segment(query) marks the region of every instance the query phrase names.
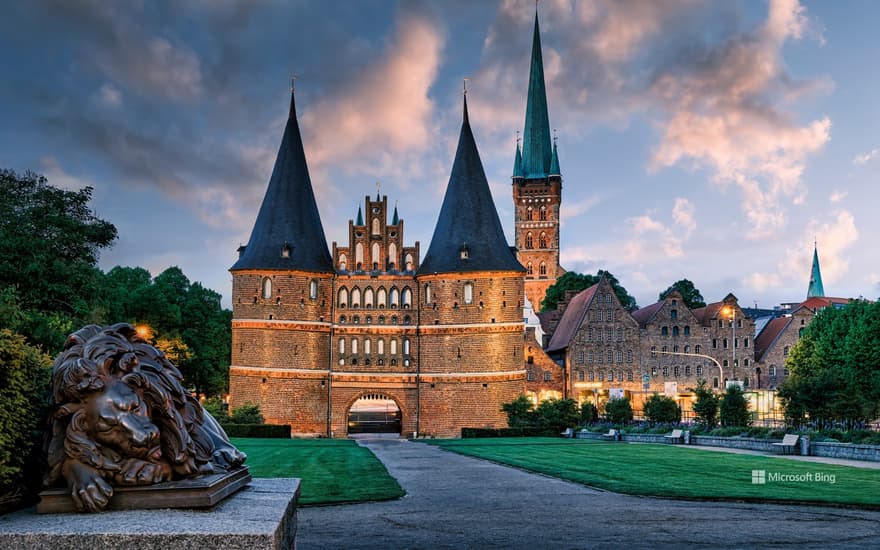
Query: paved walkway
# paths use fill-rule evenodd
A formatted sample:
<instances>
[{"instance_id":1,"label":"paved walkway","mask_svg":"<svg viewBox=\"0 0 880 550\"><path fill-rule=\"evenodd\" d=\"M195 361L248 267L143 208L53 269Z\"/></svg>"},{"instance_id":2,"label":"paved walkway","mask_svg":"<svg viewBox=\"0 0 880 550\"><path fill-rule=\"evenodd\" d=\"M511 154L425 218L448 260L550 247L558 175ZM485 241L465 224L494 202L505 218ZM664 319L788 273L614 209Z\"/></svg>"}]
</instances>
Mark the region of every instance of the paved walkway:
<instances>
[{"instance_id":1,"label":"paved walkway","mask_svg":"<svg viewBox=\"0 0 880 550\"><path fill-rule=\"evenodd\" d=\"M456 454L422 443L400 440L377 440L360 442L372 450L408 493L397 501L336 506L304 508L299 511L298 549L307 550L318 548L481 548L585 548L602 547L655 548L664 546L767 548L873 547L877 542L880 512L823 507L680 501L628 496L598 490Z\"/></svg>"},{"instance_id":2,"label":"paved walkway","mask_svg":"<svg viewBox=\"0 0 880 550\"><path fill-rule=\"evenodd\" d=\"M880 469L880 462L867 461L847 459L842 459L830 457L791 455L784 455L753 450L721 447L707 446L689 446L689 448L702 450L733 453L736 454L748 454L774 457L807 462L830 464L871 469Z\"/></svg>"}]
</instances>

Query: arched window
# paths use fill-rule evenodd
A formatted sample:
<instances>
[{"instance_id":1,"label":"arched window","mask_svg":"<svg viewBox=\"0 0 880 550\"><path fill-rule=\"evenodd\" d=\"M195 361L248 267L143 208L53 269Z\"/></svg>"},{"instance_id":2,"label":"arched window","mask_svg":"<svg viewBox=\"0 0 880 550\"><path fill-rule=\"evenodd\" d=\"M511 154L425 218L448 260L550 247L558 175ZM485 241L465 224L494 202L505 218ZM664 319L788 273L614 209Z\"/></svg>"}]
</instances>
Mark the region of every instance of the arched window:
<instances>
[{"instance_id":1,"label":"arched window","mask_svg":"<svg viewBox=\"0 0 880 550\"><path fill-rule=\"evenodd\" d=\"M530 260L527 264L527 274L529 275L533 275L533 264Z\"/></svg>"},{"instance_id":2,"label":"arched window","mask_svg":"<svg viewBox=\"0 0 880 550\"><path fill-rule=\"evenodd\" d=\"M694 351L696 354L700 354L701 352L701 345L695 345Z\"/></svg>"},{"instance_id":3,"label":"arched window","mask_svg":"<svg viewBox=\"0 0 880 550\"><path fill-rule=\"evenodd\" d=\"M405 267L407 271L413 271L414 267L414 262L412 254L406 254L405 259Z\"/></svg>"},{"instance_id":4,"label":"arched window","mask_svg":"<svg viewBox=\"0 0 880 550\"><path fill-rule=\"evenodd\" d=\"M790 353L790 348L789 346L785 346L783 349L783 355L784 357L788 357Z\"/></svg>"},{"instance_id":5,"label":"arched window","mask_svg":"<svg viewBox=\"0 0 880 550\"><path fill-rule=\"evenodd\" d=\"M343 271L347 270L347 256L344 254L340 254L339 256L338 265L338 270Z\"/></svg>"},{"instance_id":6,"label":"arched window","mask_svg":"<svg viewBox=\"0 0 880 550\"><path fill-rule=\"evenodd\" d=\"M610 342L612 341L613 329L610 327L606 327L605 332L605 340L606 342Z\"/></svg>"},{"instance_id":7,"label":"arched window","mask_svg":"<svg viewBox=\"0 0 880 550\"><path fill-rule=\"evenodd\" d=\"M351 308L354 309L361 307L361 292L357 287L351 290Z\"/></svg>"},{"instance_id":8,"label":"arched window","mask_svg":"<svg viewBox=\"0 0 880 550\"><path fill-rule=\"evenodd\" d=\"M378 218L373 218L372 223L372 235L380 235L380 222Z\"/></svg>"},{"instance_id":9,"label":"arched window","mask_svg":"<svg viewBox=\"0 0 880 550\"><path fill-rule=\"evenodd\" d=\"M606 354L606 363L610 364L613 363L614 359L613 352L612 350L608 350Z\"/></svg>"},{"instance_id":10,"label":"arched window","mask_svg":"<svg viewBox=\"0 0 880 550\"><path fill-rule=\"evenodd\" d=\"M318 293L318 282L315 278L310 281L309 292L309 299L313 300L317 299Z\"/></svg>"},{"instance_id":11,"label":"arched window","mask_svg":"<svg viewBox=\"0 0 880 550\"><path fill-rule=\"evenodd\" d=\"M463 295L464 295L464 304L471 304L473 301L473 283L465 283Z\"/></svg>"},{"instance_id":12,"label":"arched window","mask_svg":"<svg viewBox=\"0 0 880 550\"><path fill-rule=\"evenodd\" d=\"M593 327L589 327L587 333L587 342L592 342L593 340L594 335L594 331Z\"/></svg>"},{"instance_id":13,"label":"arched window","mask_svg":"<svg viewBox=\"0 0 880 550\"><path fill-rule=\"evenodd\" d=\"M358 341L356 338L352 338L351 343L351 353L353 354L357 354L358 352Z\"/></svg>"},{"instance_id":14,"label":"arched window","mask_svg":"<svg viewBox=\"0 0 880 550\"><path fill-rule=\"evenodd\" d=\"M412 304L412 292L409 287L405 287L402 292L401 299L402 297L402 308L410 308Z\"/></svg>"},{"instance_id":15,"label":"arched window","mask_svg":"<svg viewBox=\"0 0 880 550\"><path fill-rule=\"evenodd\" d=\"M690 326L688 325L687 324L684 328L684 334L685 336L689 336L690 334Z\"/></svg>"},{"instance_id":16,"label":"arched window","mask_svg":"<svg viewBox=\"0 0 880 550\"><path fill-rule=\"evenodd\" d=\"M542 206L540 210L540 220L542 221L546 221L547 219L547 210L545 206Z\"/></svg>"},{"instance_id":17,"label":"arched window","mask_svg":"<svg viewBox=\"0 0 880 550\"><path fill-rule=\"evenodd\" d=\"M677 320L677 313L678 313L676 309L672 309L670 312L670 319L674 321L675 320Z\"/></svg>"},{"instance_id":18,"label":"arched window","mask_svg":"<svg viewBox=\"0 0 880 550\"><path fill-rule=\"evenodd\" d=\"M399 307L399 291L395 288L391 288L390 294L389 307L393 309Z\"/></svg>"},{"instance_id":19,"label":"arched window","mask_svg":"<svg viewBox=\"0 0 880 550\"><path fill-rule=\"evenodd\" d=\"M531 232L526 233L525 243L525 247L528 249L532 249L533 247L533 236Z\"/></svg>"},{"instance_id":20,"label":"arched window","mask_svg":"<svg viewBox=\"0 0 880 550\"><path fill-rule=\"evenodd\" d=\"M673 326L672 331L672 335L675 336L679 336L680 332L679 327L677 326Z\"/></svg>"},{"instance_id":21,"label":"arched window","mask_svg":"<svg viewBox=\"0 0 880 550\"><path fill-rule=\"evenodd\" d=\"M384 309L387 305L387 294L385 289L380 287L377 292L377 305L380 309Z\"/></svg>"},{"instance_id":22,"label":"arched window","mask_svg":"<svg viewBox=\"0 0 880 550\"><path fill-rule=\"evenodd\" d=\"M362 243L356 243L356 249L355 253L356 257L356 266L362 266L364 261L364 248Z\"/></svg>"},{"instance_id":23,"label":"arched window","mask_svg":"<svg viewBox=\"0 0 880 550\"><path fill-rule=\"evenodd\" d=\"M364 292L364 308L374 308L374 293L373 289L368 287Z\"/></svg>"},{"instance_id":24,"label":"arched window","mask_svg":"<svg viewBox=\"0 0 880 550\"><path fill-rule=\"evenodd\" d=\"M540 264L539 269L539 274L542 275L546 275L547 273L546 263L542 261Z\"/></svg>"},{"instance_id":25,"label":"arched window","mask_svg":"<svg viewBox=\"0 0 880 550\"><path fill-rule=\"evenodd\" d=\"M690 353L690 347L689 345L685 345L684 348L684 353Z\"/></svg>"},{"instance_id":26,"label":"arched window","mask_svg":"<svg viewBox=\"0 0 880 550\"><path fill-rule=\"evenodd\" d=\"M367 337L364 342L364 354L368 355L371 354L371 340Z\"/></svg>"},{"instance_id":27,"label":"arched window","mask_svg":"<svg viewBox=\"0 0 880 550\"><path fill-rule=\"evenodd\" d=\"M627 363L632 363L633 361L633 352L630 348L630 350L627 350L626 357L627 359Z\"/></svg>"},{"instance_id":28,"label":"arched window","mask_svg":"<svg viewBox=\"0 0 880 550\"><path fill-rule=\"evenodd\" d=\"M668 327L666 326L662 326L661 329L661 336L668 336L669 332Z\"/></svg>"},{"instance_id":29,"label":"arched window","mask_svg":"<svg viewBox=\"0 0 880 550\"><path fill-rule=\"evenodd\" d=\"M431 289L430 284L426 284L424 288L425 302L426 304L430 304L432 296L431 295Z\"/></svg>"},{"instance_id":30,"label":"arched window","mask_svg":"<svg viewBox=\"0 0 880 550\"><path fill-rule=\"evenodd\" d=\"M534 211L532 207L531 206L527 208L526 219L526 220L531 221L535 220L534 219Z\"/></svg>"},{"instance_id":31,"label":"arched window","mask_svg":"<svg viewBox=\"0 0 880 550\"><path fill-rule=\"evenodd\" d=\"M405 355L409 355L410 353L410 341L408 338L404 338L403 343L403 354Z\"/></svg>"},{"instance_id":32,"label":"arched window","mask_svg":"<svg viewBox=\"0 0 880 550\"><path fill-rule=\"evenodd\" d=\"M616 339L618 342L623 341L623 329L621 328L617 328L616 333Z\"/></svg>"},{"instance_id":33,"label":"arched window","mask_svg":"<svg viewBox=\"0 0 880 550\"><path fill-rule=\"evenodd\" d=\"M348 305L348 290L343 286L338 292L338 307L342 308L346 308Z\"/></svg>"},{"instance_id":34,"label":"arched window","mask_svg":"<svg viewBox=\"0 0 880 550\"><path fill-rule=\"evenodd\" d=\"M345 353L345 339L340 337L339 342L339 351L340 355Z\"/></svg>"},{"instance_id":35,"label":"arched window","mask_svg":"<svg viewBox=\"0 0 880 550\"><path fill-rule=\"evenodd\" d=\"M627 373L627 381L632 382L634 378L632 370L628 370Z\"/></svg>"},{"instance_id":36,"label":"arched window","mask_svg":"<svg viewBox=\"0 0 880 550\"><path fill-rule=\"evenodd\" d=\"M381 265L380 258L380 247L378 243L373 243L371 250L371 262L377 267Z\"/></svg>"},{"instance_id":37,"label":"arched window","mask_svg":"<svg viewBox=\"0 0 880 550\"><path fill-rule=\"evenodd\" d=\"M397 353L397 340L395 339L391 339L390 342L390 354L392 355L396 355Z\"/></svg>"},{"instance_id":38,"label":"arched window","mask_svg":"<svg viewBox=\"0 0 880 550\"><path fill-rule=\"evenodd\" d=\"M390 266L394 266L398 265L398 256L396 243L393 242L388 245L388 261Z\"/></svg>"},{"instance_id":39,"label":"arched window","mask_svg":"<svg viewBox=\"0 0 880 550\"><path fill-rule=\"evenodd\" d=\"M380 338L377 342L377 352L380 356L384 354L384 339Z\"/></svg>"},{"instance_id":40,"label":"arched window","mask_svg":"<svg viewBox=\"0 0 880 550\"><path fill-rule=\"evenodd\" d=\"M594 352L592 351L588 351L587 354L587 358L588 364L593 364L594 360Z\"/></svg>"},{"instance_id":41,"label":"arched window","mask_svg":"<svg viewBox=\"0 0 880 550\"><path fill-rule=\"evenodd\" d=\"M651 349L651 358L656 357L657 353L656 348L656 346L652 346Z\"/></svg>"},{"instance_id":42,"label":"arched window","mask_svg":"<svg viewBox=\"0 0 880 550\"><path fill-rule=\"evenodd\" d=\"M545 232L540 233L539 242L539 247L543 249L543 248L547 248L547 236ZM544 211L542 209L542 215Z\"/></svg>"},{"instance_id":43,"label":"arched window","mask_svg":"<svg viewBox=\"0 0 880 550\"><path fill-rule=\"evenodd\" d=\"M270 299L272 296L272 282L269 277L265 277L262 281L262 295L263 299Z\"/></svg>"},{"instance_id":44,"label":"arched window","mask_svg":"<svg viewBox=\"0 0 880 550\"><path fill-rule=\"evenodd\" d=\"M619 364L623 362L623 352L619 350L618 350L616 354L617 362Z\"/></svg>"}]
</instances>

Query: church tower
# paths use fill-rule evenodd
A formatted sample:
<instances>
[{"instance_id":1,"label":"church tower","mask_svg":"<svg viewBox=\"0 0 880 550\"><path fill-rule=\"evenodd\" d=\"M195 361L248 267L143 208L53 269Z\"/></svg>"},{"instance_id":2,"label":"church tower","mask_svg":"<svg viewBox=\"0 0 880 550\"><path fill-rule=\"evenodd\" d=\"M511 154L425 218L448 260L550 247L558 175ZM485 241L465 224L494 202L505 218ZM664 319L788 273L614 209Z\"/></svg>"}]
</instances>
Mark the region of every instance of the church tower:
<instances>
[{"instance_id":1,"label":"church tower","mask_svg":"<svg viewBox=\"0 0 880 550\"><path fill-rule=\"evenodd\" d=\"M517 143L512 180L512 187L515 217L515 244L518 260L526 268L525 293L535 308L539 311L546 291L565 271L559 264L559 233L562 180L555 140L551 141L538 18L536 11L525 122L522 147Z\"/></svg>"},{"instance_id":2,"label":"church tower","mask_svg":"<svg viewBox=\"0 0 880 550\"><path fill-rule=\"evenodd\" d=\"M816 242L814 245L814 251L810 278L807 295L807 299L814 297L824 297L825 295L821 275Z\"/></svg>"}]
</instances>

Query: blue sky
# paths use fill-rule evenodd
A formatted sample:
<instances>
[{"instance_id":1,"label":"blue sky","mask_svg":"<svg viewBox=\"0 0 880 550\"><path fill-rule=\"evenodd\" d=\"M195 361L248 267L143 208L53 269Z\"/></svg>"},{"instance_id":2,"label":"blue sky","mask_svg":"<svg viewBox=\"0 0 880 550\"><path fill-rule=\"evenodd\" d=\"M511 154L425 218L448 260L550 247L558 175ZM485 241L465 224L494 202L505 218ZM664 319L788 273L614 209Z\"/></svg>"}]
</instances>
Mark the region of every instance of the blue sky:
<instances>
[{"instance_id":1,"label":"blue sky","mask_svg":"<svg viewBox=\"0 0 880 550\"><path fill-rule=\"evenodd\" d=\"M69 187L93 186L96 213L119 227L120 241L102 255L101 266L139 265L156 274L173 264L228 298L237 246L246 243L272 168L287 111L290 74L297 73L297 104L312 178L328 242L346 240L347 223L377 181L406 222L406 241L428 246L450 170L461 117L461 82L467 76L471 123L509 241L513 236L510 179L516 135L523 128L534 6L530 0L393 2L376 0L324 2L121 2L41 0L8 5L0 24L0 121L0 167L43 172L53 184ZM880 78L876 70L878 2L713 1L542 1L539 5L551 124L557 130L563 183L562 264L579 272L612 271L643 307L674 281L689 277L711 302L733 291L745 305L769 306L805 297L814 237L818 240L826 292L831 296L880 296L880 248L870 244L879 232Z\"/></svg>"}]
</instances>

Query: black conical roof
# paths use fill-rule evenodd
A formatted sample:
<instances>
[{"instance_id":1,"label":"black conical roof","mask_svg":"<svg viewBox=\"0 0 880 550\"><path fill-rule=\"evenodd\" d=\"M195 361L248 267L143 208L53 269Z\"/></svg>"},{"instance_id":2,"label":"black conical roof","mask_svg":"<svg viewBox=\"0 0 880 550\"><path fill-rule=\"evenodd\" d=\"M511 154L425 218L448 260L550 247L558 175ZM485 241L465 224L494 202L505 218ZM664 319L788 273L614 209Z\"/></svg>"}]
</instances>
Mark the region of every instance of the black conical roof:
<instances>
[{"instance_id":1,"label":"black conical roof","mask_svg":"<svg viewBox=\"0 0 880 550\"><path fill-rule=\"evenodd\" d=\"M463 121L457 150L445 196L431 242L426 255L419 269L419 274L486 271L525 271L508 246L491 194L468 119L467 105L465 97Z\"/></svg>"},{"instance_id":2,"label":"black conical roof","mask_svg":"<svg viewBox=\"0 0 880 550\"><path fill-rule=\"evenodd\" d=\"M326 241L308 171L301 136L296 117L294 96L291 92L290 112L271 178L248 243L238 261L232 266L231 270L257 269L293 269L318 272L334 272L333 265Z\"/></svg>"}]
</instances>

